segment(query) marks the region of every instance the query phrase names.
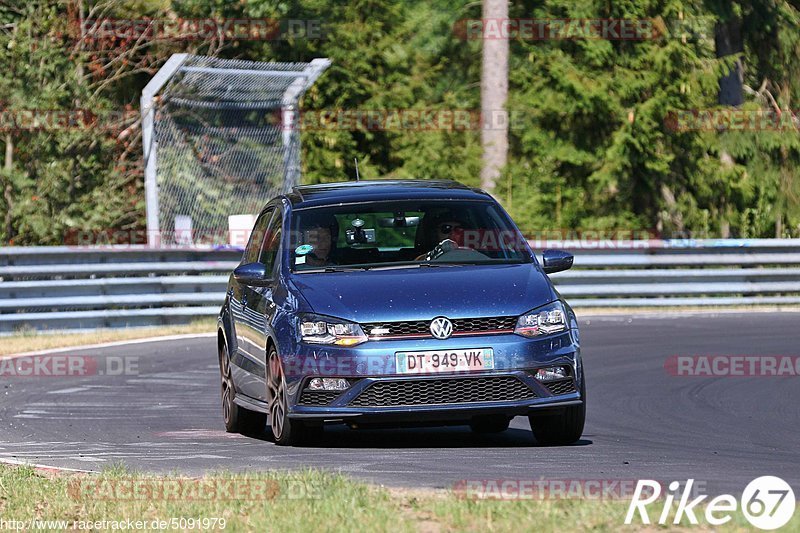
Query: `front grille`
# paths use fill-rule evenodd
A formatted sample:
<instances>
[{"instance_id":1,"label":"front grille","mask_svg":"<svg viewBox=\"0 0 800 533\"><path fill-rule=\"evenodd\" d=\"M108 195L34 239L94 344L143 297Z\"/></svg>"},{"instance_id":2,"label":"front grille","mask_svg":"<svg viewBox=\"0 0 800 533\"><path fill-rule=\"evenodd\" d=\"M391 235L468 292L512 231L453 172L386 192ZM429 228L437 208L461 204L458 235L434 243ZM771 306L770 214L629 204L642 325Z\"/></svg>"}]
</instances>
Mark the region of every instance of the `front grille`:
<instances>
[{"instance_id":1,"label":"front grille","mask_svg":"<svg viewBox=\"0 0 800 533\"><path fill-rule=\"evenodd\" d=\"M488 317L484 318L477 318L457 319L453 320L454 330L455 333L464 332L475 332L499 330L513 330L517 321L517 317Z\"/></svg>"},{"instance_id":2,"label":"front grille","mask_svg":"<svg viewBox=\"0 0 800 533\"><path fill-rule=\"evenodd\" d=\"M568 379L564 380L547 383L544 384L550 392L554 395L559 395L571 393L577 392L573 379Z\"/></svg>"},{"instance_id":3,"label":"front grille","mask_svg":"<svg viewBox=\"0 0 800 533\"><path fill-rule=\"evenodd\" d=\"M342 393L342 391L311 390L310 390L305 388L302 393L299 402L300 405L319 406L328 405Z\"/></svg>"},{"instance_id":4,"label":"front grille","mask_svg":"<svg viewBox=\"0 0 800 533\"><path fill-rule=\"evenodd\" d=\"M536 393L515 377L506 376L496 377L452 378L415 380L397 380L377 381L369 386L350 402L351 406L370 407L473 403L481 402L515 401L536 398Z\"/></svg>"},{"instance_id":5,"label":"front grille","mask_svg":"<svg viewBox=\"0 0 800 533\"><path fill-rule=\"evenodd\" d=\"M414 335L431 336L430 329L430 320L415 321L388 322L378 323L366 323L360 325L366 334L376 338ZM476 334L484 332L495 332L499 331L508 332L513 331L517 320L516 316L510 317L491 317L456 319L452 319L453 327L453 335L464 334ZM388 329L388 332L377 335L372 335L371 330L376 329Z\"/></svg>"},{"instance_id":6,"label":"front grille","mask_svg":"<svg viewBox=\"0 0 800 533\"><path fill-rule=\"evenodd\" d=\"M394 336L417 335L430 335L430 321L407 321L403 322L373 323L362 324L363 331L368 335L373 336L371 332L374 329L389 329L388 333L384 333L376 336Z\"/></svg>"}]
</instances>

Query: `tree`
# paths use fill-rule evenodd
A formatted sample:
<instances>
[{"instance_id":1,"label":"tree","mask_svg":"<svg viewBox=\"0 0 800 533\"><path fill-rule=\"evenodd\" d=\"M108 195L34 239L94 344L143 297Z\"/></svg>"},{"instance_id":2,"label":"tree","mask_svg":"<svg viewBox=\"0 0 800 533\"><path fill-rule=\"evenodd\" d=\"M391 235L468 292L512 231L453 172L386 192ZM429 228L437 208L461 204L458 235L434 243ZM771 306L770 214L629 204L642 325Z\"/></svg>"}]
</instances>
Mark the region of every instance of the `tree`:
<instances>
[{"instance_id":1,"label":"tree","mask_svg":"<svg viewBox=\"0 0 800 533\"><path fill-rule=\"evenodd\" d=\"M481 133L481 142L483 150L481 176L481 186L488 191L494 191L496 182L507 163L508 151L508 121L504 119L508 94L509 45L508 36L502 29L508 21L508 0L483 0L483 36L481 87L481 114L484 124Z\"/></svg>"}]
</instances>

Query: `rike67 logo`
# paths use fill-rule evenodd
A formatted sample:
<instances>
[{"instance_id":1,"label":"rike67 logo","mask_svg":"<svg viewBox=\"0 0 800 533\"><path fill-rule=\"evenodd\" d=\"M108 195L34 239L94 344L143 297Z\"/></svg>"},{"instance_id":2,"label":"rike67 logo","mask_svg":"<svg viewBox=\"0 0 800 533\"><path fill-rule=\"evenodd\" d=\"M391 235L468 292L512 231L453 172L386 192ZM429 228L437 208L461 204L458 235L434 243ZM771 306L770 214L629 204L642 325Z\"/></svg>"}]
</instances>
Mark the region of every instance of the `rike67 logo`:
<instances>
[{"instance_id":1,"label":"rike67 logo","mask_svg":"<svg viewBox=\"0 0 800 533\"><path fill-rule=\"evenodd\" d=\"M782 479L774 476L762 476L750 482L742 493L741 502L729 494L720 495L705 503L704 516L706 524L720 526L732 520L732 516L741 507L741 512L751 525L762 530L775 530L784 526L792 519L796 505L795 495L789 484ZM684 518L692 525L699 525L697 514L701 511L695 508L707 499L708 495L700 495L692 500L694 480L689 478L681 491L681 485L677 480L670 483L667 490L663 495L663 506L656 522L661 525L665 525L669 522L675 506L671 522L675 525L680 524ZM642 524L651 524L651 518L648 507L660 500L663 490L660 483L653 480L639 480L625 519L625 524L631 524L637 512Z\"/></svg>"}]
</instances>

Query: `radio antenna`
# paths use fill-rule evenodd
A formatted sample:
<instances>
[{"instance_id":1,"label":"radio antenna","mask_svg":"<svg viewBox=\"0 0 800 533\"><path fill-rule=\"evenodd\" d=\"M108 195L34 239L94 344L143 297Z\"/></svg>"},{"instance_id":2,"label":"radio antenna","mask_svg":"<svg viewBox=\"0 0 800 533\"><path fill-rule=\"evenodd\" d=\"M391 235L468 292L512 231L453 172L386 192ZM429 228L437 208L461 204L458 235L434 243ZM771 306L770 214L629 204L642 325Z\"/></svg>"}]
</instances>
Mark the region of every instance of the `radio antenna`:
<instances>
[{"instance_id":1,"label":"radio antenna","mask_svg":"<svg viewBox=\"0 0 800 533\"><path fill-rule=\"evenodd\" d=\"M360 177L358 163L358 159L356 158L354 158L355 165L356 181L360 181Z\"/></svg>"}]
</instances>

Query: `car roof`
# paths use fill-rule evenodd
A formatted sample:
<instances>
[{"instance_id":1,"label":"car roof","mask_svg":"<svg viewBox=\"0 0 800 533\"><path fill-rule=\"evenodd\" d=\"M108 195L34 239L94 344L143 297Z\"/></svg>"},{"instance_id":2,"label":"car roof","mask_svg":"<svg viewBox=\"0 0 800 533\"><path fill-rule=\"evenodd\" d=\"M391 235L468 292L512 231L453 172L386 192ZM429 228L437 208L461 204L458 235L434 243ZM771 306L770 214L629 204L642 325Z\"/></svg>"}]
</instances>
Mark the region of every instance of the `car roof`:
<instances>
[{"instance_id":1,"label":"car roof","mask_svg":"<svg viewBox=\"0 0 800 533\"><path fill-rule=\"evenodd\" d=\"M452 180L362 180L295 187L287 197L295 209L345 203L355 203L385 200L441 199L491 200L491 196L480 189L469 187Z\"/></svg>"}]
</instances>

